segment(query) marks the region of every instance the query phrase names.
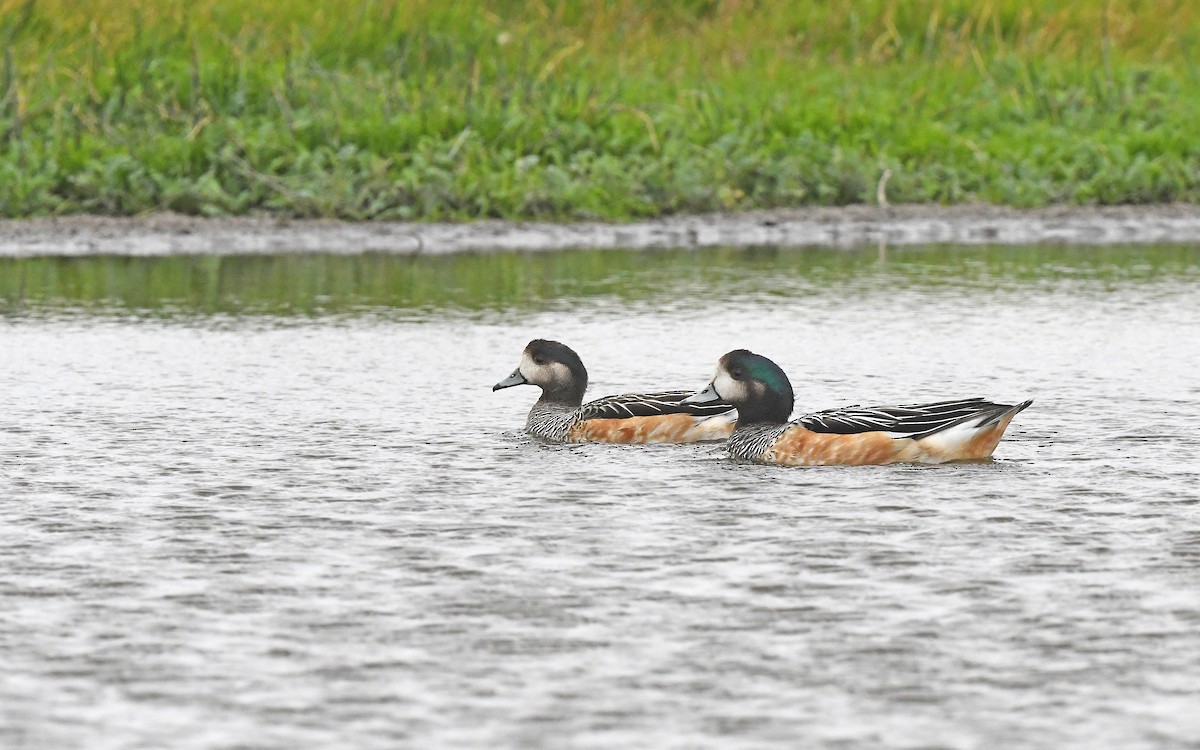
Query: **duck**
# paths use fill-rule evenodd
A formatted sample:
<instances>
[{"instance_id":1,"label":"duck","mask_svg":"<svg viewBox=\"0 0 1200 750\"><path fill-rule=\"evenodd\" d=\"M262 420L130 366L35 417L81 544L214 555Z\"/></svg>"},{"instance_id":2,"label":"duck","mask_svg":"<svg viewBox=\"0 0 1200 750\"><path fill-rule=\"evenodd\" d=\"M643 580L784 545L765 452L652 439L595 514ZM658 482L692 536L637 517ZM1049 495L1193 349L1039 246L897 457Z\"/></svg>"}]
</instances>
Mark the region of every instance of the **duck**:
<instances>
[{"instance_id":1,"label":"duck","mask_svg":"<svg viewBox=\"0 0 1200 750\"><path fill-rule=\"evenodd\" d=\"M772 360L744 349L727 352L720 360L715 375L705 388L682 400L682 404L728 403L736 407L738 418L726 445L731 457L751 462L789 466L834 465L883 465L901 462L937 464L952 461L980 461L989 459L1013 417L1032 404L1032 399L1013 405L972 398L899 406L862 407L858 405L815 412L789 421L794 403L793 387L783 370Z\"/></svg>"},{"instance_id":2,"label":"duck","mask_svg":"<svg viewBox=\"0 0 1200 750\"><path fill-rule=\"evenodd\" d=\"M519 365L510 375L493 386L493 392L520 385L531 385L541 388L541 396L529 412L525 427L526 433L546 441L568 443L591 442L638 444L651 443L692 443L725 439L732 431L737 414L732 406L716 397L701 403L683 403L691 389L607 396L584 404L582 400L588 384L588 373L576 351L558 341L535 339L524 348Z\"/></svg>"}]
</instances>

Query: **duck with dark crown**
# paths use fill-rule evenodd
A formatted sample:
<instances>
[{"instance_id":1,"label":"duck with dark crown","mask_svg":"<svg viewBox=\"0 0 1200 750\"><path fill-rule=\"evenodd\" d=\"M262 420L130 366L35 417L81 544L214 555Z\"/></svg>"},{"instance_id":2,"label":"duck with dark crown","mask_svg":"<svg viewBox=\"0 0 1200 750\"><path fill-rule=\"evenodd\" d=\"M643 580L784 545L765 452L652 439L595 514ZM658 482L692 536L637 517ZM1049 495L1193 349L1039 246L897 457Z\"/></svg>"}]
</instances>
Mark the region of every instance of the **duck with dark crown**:
<instances>
[{"instance_id":1,"label":"duck with dark crown","mask_svg":"<svg viewBox=\"0 0 1200 750\"><path fill-rule=\"evenodd\" d=\"M588 382L588 375L579 356L571 349L558 341L534 340L524 350L519 366L511 375L495 385L493 391L524 384L541 387L542 394L529 413L524 431L531 435L554 442L687 443L725 439L732 431L736 413L729 404L714 398L702 404L683 402L692 391L684 390L610 396L583 404L583 398Z\"/></svg>"},{"instance_id":2,"label":"duck with dark crown","mask_svg":"<svg viewBox=\"0 0 1200 750\"><path fill-rule=\"evenodd\" d=\"M729 352L720 359L715 377L703 390L683 400L685 404L729 403L738 409L736 427L726 443L732 457L763 463L785 465L879 465L900 462L934 463L989 459L1012 418L1033 402L1028 400L1016 405L999 404L976 398L901 406L867 407L852 406L812 413L789 422L794 402L793 389L785 373L772 360L744 349Z\"/></svg>"}]
</instances>

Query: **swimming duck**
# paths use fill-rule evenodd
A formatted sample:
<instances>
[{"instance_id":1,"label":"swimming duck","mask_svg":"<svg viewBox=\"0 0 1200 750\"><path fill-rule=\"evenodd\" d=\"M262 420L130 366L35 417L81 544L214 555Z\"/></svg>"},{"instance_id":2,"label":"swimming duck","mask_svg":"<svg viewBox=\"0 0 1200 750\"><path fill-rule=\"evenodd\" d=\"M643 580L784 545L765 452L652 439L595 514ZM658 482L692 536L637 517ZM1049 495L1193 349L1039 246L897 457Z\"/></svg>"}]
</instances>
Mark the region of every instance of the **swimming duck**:
<instances>
[{"instance_id":1,"label":"swimming duck","mask_svg":"<svg viewBox=\"0 0 1200 750\"><path fill-rule=\"evenodd\" d=\"M529 435L556 442L666 443L686 443L724 439L732 431L736 413L730 405L716 398L706 400L703 404L682 402L692 391L684 390L610 396L583 404L582 399L588 383L587 371L576 352L560 342L539 339L530 342L524 350L519 366L511 375L493 386L493 391L524 384L534 385L542 388L542 394L529 413L525 429Z\"/></svg>"},{"instance_id":2,"label":"swimming duck","mask_svg":"<svg viewBox=\"0 0 1200 750\"><path fill-rule=\"evenodd\" d=\"M788 422L794 400L792 387L785 373L772 360L743 349L729 352L720 359L716 374L707 387L682 401L685 405L727 402L737 408L738 419L726 446L733 457L763 463L786 465L879 465L900 462L937 463L958 460L988 459L1015 414L1032 404L1031 400L1015 405L998 404L977 398L901 406L869 407L853 406L816 412Z\"/></svg>"}]
</instances>

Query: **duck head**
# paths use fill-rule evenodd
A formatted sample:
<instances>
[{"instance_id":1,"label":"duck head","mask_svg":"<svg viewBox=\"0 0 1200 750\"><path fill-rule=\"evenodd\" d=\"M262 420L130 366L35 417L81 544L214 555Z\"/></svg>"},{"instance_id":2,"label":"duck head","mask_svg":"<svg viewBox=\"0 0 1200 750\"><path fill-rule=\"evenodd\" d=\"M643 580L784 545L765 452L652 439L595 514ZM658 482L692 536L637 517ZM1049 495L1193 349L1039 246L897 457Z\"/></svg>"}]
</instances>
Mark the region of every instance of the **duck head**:
<instances>
[{"instance_id":1,"label":"duck head","mask_svg":"<svg viewBox=\"0 0 1200 750\"><path fill-rule=\"evenodd\" d=\"M737 407L739 425L762 423L786 423L793 409L794 395L790 382L784 372L772 360L744 349L730 351L720 359L714 378L705 388L681 402L697 404L723 400Z\"/></svg>"},{"instance_id":2,"label":"duck head","mask_svg":"<svg viewBox=\"0 0 1200 750\"><path fill-rule=\"evenodd\" d=\"M575 406L580 405L588 382L588 374L579 356L571 349L560 342L538 339L530 342L523 352L520 363L511 375L494 385L493 391L518 385L527 384L540 387L543 392L541 400Z\"/></svg>"}]
</instances>

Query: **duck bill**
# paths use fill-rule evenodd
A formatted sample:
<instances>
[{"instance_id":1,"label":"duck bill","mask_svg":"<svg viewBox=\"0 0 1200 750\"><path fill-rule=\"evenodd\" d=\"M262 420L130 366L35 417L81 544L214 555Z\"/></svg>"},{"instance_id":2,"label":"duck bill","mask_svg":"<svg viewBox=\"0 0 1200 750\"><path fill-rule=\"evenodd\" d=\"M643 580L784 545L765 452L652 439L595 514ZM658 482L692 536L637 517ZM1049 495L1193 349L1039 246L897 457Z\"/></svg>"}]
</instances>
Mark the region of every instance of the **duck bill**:
<instances>
[{"instance_id":1,"label":"duck bill","mask_svg":"<svg viewBox=\"0 0 1200 750\"><path fill-rule=\"evenodd\" d=\"M720 396L717 392L713 383L709 383L704 389L682 400L680 404L704 404L722 400Z\"/></svg>"},{"instance_id":2,"label":"duck bill","mask_svg":"<svg viewBox=\"0 0 1200 750\"><path fill-rule=\"evenodd\" d=\"M511 375L497 383L492 388L493 392L502 389L529 383L517 368Z\"/></svg>"}]
</instances>

